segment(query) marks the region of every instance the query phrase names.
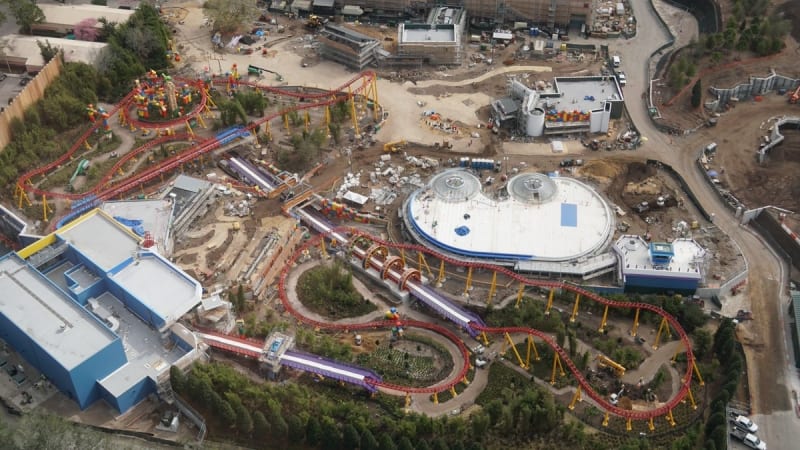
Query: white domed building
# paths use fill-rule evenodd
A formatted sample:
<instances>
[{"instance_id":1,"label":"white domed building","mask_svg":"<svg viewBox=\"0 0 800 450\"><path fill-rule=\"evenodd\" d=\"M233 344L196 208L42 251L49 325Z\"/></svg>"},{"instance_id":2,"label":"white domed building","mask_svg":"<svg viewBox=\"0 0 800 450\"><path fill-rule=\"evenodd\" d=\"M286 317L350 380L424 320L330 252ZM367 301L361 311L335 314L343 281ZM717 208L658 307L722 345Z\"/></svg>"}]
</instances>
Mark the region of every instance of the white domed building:
<instances>
[{"instance_id":1,"label":"white domed building","mask_svg":"<svg viewBox=\"0 0 800 450\"><path fill-rule=\"evenodd\" d=\"M615 223L612 209L607 201L591 187L573 178L537 173L523 173L512 177L505 187L491 193L483 191L480 179L469 169L453 169L436 174L426 186L412 193L404 203L401 214L408 232L420 243L460 259L485 261L513 267L522 272L579 276L588 279L614 270L618 261L613 253L607 251L613 235Z\"/></svg>"}]
</instances>

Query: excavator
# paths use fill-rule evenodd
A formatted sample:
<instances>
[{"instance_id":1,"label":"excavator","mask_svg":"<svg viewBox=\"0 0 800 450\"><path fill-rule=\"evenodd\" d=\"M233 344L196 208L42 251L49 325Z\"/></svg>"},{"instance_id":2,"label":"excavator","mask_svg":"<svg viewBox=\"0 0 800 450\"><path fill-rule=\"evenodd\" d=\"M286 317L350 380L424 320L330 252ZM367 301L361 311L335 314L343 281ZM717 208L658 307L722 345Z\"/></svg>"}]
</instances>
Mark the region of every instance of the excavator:
<instances>
[{"instance_id":1,"label":"excavator","mask_svg":"<svg viewBox=\"0 0 800 450\"><path fill-rule=\"evenodd\" d=\"M609 368L614 371L617 377L621 378L626 373L626 368L618 363L605 356L599 353L596 358L597 363L599 368Z\"/></svg>"},{"instance_id":2,"label":"excavator","mask_svg":"<svg viewBox=\"0 0 800 450\"><path fill-rule=\"evenodd\" d=\"M789 102L790 104L794 104L798 103L798 100L800 100L800 86L798 86L797 89L792 92L789 97Z\"/></svg>"},{"instance_id":3,"label":"excavator","mask_svg":"<svg viewBox=\"0 0 800 450\"><path fill-rule=\"evenodd\" d=\"M406 145L406 140L399 140L390 142L384 144L384 152L389 153L394 153L398 151Z\"/></svg>"}]
</instances>

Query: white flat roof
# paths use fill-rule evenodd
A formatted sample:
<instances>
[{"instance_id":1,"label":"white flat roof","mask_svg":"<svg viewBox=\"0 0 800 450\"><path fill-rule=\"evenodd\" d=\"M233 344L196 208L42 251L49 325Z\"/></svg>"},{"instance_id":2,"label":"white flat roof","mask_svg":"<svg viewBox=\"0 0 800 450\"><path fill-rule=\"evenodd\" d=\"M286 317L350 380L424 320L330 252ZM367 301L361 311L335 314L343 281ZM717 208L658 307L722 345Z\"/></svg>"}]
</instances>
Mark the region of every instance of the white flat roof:
<instances>
[{"instance_id":1,"label":"white flat roof","mask_svg":"<svg viewBox=\"0 0 800 450\"><path fill-rule=\"evenodd\" d=\"M433 28L409 28L401 25L402 28L401 33L402 38L401 43L413 43L436 42L442 43L455 42L455 32L453 27Z\"/></svg>"},{"instance_id":2,"label":"white flat roof","mask_svg":"<svg viewBox=\"0 0 800 450\"><path fill-rule=\"evenodd\" d=\"M705 249L692 239L677 239L671 242L674 255L671 262L668 266L654 266L650 260L649 245L644 239L636 235L623 235L614 244L617 251L622 257L622 271L626 274L651 275L656 274L664 276L682 276L696 278L702 277L702 266L701 262L705 255Z\"/></svg>"},{"instance_id":3,"label":"white flat roof","mask_svg":"<svg viewBox=\"0 0 800 450\"><path fill-rule=\"evenodd\" d=\"M622 101L623 97L613 76L606 77L556 77L554 80L556 91L562 94L556 109L559 111L570 111L577 110L583 112L588 112L602 109L603 103L607 101Z\"/></svg>"},{"instance_id":4,"label":"white flat roof","mask_svg":"<svg viewBox=\"0 0 800 450\"><path fill-rule=\"evenodd\" d=\"M111 331L92 317L89 313L59 291L44 277L14 254L0 261L0 313L17 326L59 363L69 371L117 339Z\"/></svg>"},{"instance_id":5,"label":"white flat roof","mask_svg":"<svg viewBox=\"0 0 800 450\"><path fill-rule=\"evenodd\" d=\"M159 255L151 253L143 253L136 261L129 264L112 277L121 287L133 295L149 309L163 319L169 326L201 302L202 289L199 283L189 277L176 267Z\"/></svg>"},{"instance_id":6,"label":"white flat roof","mask_svg":"<svg viewBox=\"0 0 800 450\"><path fill-rule=\"evenodd\" d=\"M453 182L458 186L445 195L435 193L433 185L438 183L436 176L428 186L410 196L406 212L415 231L431 243L453 253L471 257L495 259L560 261L580 258L597 252L606 246L613 232L614 217L606 201L590 187L574 179L561 177L551 177L546 192L542 191L549 199L538 203L524 200L513 195L500 200L488 196L483 191L473 192L481 185L474 175L464 170L454 170L440 174L440 179L464 177L462 181ZM471 191L460 197L462 188ZM512 177L509 186L516 181Z\"/></svg>"},{"instance_id":7,"label":"white flat roof","mask_svg":"<svg viewBox=\"0 0 800 450\"><path fill-rule=\"evenodd\" d=\"M100 54L108 45L107 43L83 41L60 38L36 36L13 35L4 36L1 40L3 44L5 56L10 57L27 58L25 65L41 67L45 64L38 43L47 44L62 50L66 62L82 62L90 65L94 64Z\"/></svg>"},{"instance_id":8,"label":"white flat roof","mask_svg":"<svg viewBox=\"0 0 800 450\"><path fill-rule=\"evenodd\" d=\"M173 201L165 199L149 199L143 200L111 201L102 203L101 209L114 217L120 217L132 220L141 220L144 230L150 232L160 253L169 256L170 249L168 245L170 227L172 219Z\"/></svg>"},{"instance_id":9,"label":"white flat roof","mask_svg":"<svg viewBox=\"0 0 800 450\"><path fill-rule=\"evenodd\" d=\"M139 246L139 239L131 232L126 232L119 223L107 215L98 213L90 213L76 220L74 225L69 223L62 231L56 231L57 235L61 237L107 272L127 259L133 257Z\"/></svg>"},{"instance_id":10,"label":"white flat roof","mask_svg":"<svg viewBox=\"0 0 800 450\"><path fill-rule=\"evenodd\" d=\"M85 19L90 18L98 19L105 18L110 22L122 23L126 22L135 11L88 4L75 5L38 4L45 17L44 23L72 26Z\"/></svg>"}]
</instances>

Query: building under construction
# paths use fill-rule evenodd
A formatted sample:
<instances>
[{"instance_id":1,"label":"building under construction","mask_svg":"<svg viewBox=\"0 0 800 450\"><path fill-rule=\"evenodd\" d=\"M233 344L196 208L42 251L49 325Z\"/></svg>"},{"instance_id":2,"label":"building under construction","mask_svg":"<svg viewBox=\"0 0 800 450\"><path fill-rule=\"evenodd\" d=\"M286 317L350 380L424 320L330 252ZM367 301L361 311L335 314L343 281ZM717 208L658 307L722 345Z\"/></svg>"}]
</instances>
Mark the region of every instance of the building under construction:
<instances>
[{"instance_id":1,"label":"building under construction","mask_svg":"<svg viewBox=\"0 0 800 450\"><path fill-rule=\"evenodd\" d=\"M426 23L401 23L398 28L398 57L403 58L419 58L425 62L444 65L460 65L463 58L463 51L462 38L466 21L466 12L463 8L445 7L438 7L431 10Z\"/></svg>"},{"instance_id":2,"label":"building under construction","mask_svg":"<svg viewBox=\"0 0 800 450\"><path fill-rule=\"evenodd\" d=\"M552 27L579 26L590 21L594 0L456 0L452 0L446 4L468 11L470 16L477 19L476 23L484 23L490 25L514 22L526 22ZM386 17L401 17L406 14L441 5L441 1L427 0L337 0L337 7L341 8L345 5L359 6L367 15Z\"/></svg>"},{"instance_id":3,"label":"building under construction","mask_svg":"<svg viewBox=\"0 0 800 450\"><path fill-rule=\"evenodd\" d=\"M378 52L382 50L380 41L376 39L342 26L330 23L325 25L319 37L321 55L325 58L335 61L357 71L363 70L367 67L376 65Z\"/></svg>"}]
</instances>

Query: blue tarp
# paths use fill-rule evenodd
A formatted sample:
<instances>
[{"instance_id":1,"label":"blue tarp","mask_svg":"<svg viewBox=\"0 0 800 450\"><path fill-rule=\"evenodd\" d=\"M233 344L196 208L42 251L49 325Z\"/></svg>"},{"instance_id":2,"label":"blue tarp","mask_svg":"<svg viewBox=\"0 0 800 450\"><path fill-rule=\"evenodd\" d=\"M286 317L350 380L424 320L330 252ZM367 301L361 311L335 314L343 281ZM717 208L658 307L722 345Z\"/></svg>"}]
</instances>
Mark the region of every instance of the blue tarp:
<instances>
[{"instance_id":1,"label":"blue tarp","mask_svg":"<svg viewBox=\"0 0 800 450\"><path fill-rule=\"evenodd\" d=\"M561 203L561 227L577 227L577 205L569 203Z\"/></svg>"},{"instance_id":2,"label":"blue tarp","mask_svg":"<svg viewBox=\"0 0 800 450\"><path fill-rule=\"evenodd\" d=\"M468 234L470 231L470 229L466 226L462 226L455 228L455 230L456 234L460 236L464 236Z\"/></svg>"},{"instance_id":3,"label":"blue tarp","mask_svg":"<svg viewBox=\"0 0 800 450\"><path fill-rule=\"evenodd\" d=\"M114 216L114 219L126 226L131 228L133 232L140 236L144 236L145 232L144 228L142 224L142 220L133 219L129 219L119 216Z\"/></svg>"}]
</instances>

